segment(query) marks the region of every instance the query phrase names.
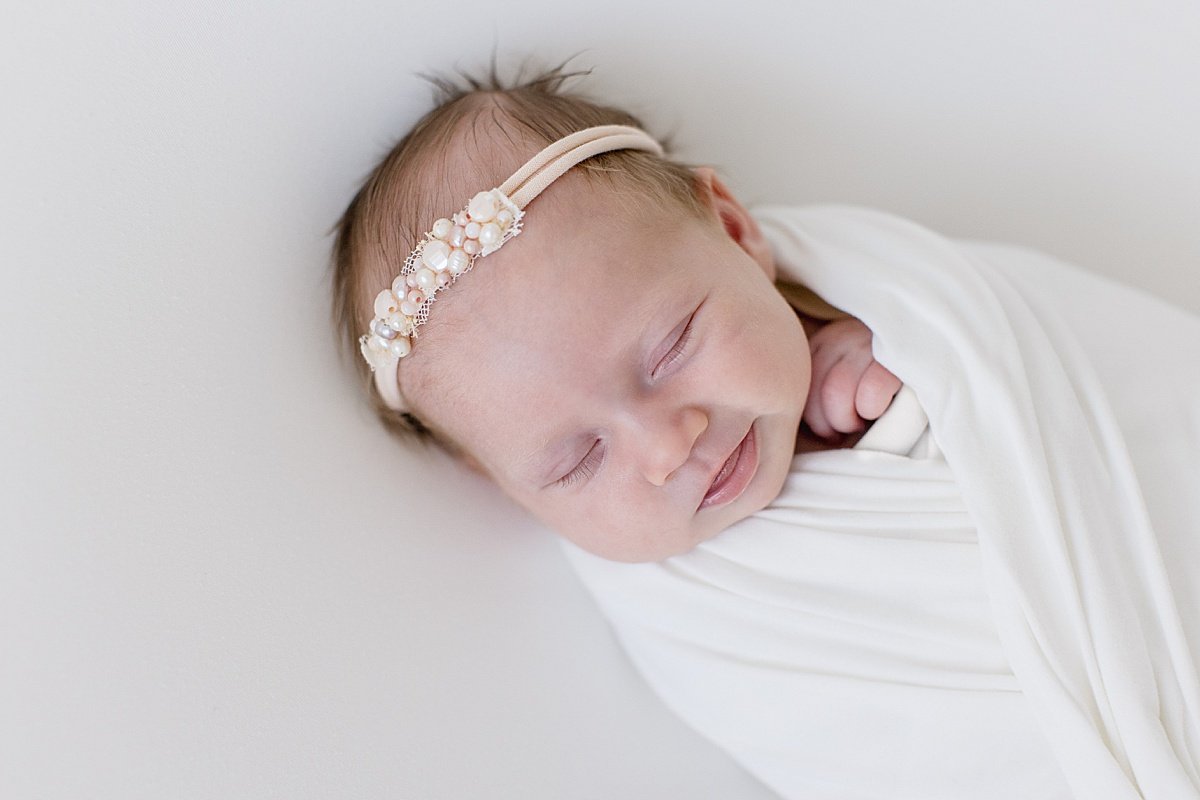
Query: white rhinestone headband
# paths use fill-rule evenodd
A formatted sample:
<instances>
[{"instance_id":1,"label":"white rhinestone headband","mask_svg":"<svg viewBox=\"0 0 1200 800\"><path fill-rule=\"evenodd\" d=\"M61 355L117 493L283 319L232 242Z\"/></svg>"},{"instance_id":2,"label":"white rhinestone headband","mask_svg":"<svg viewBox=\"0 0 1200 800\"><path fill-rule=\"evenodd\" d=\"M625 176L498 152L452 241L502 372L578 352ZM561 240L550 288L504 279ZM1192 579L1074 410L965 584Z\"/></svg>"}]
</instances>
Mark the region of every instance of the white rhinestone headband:
<instances>
[{"instance_id":1,"label":"white rhinestone headband","mask_svg":"<svg viewBox=\"0 0 1200 800\"><path fill-rule=\"evenodd\" d=\"M361 352L374 373L375 384L386 404L394 410L405 410L399 390L397 371L400 359L408 355L438 293L456 281L459 276L471 270L478 258L491 254L521 231L525 207L558 177L583 160L597 154L624 149L648 151L660 156L664 153L658 142L638 127L607 125L585 129L552 143L527 162L500 187L474 195L464 208L449 218L439 218L412 251L390 289L382 290L374 300L374 316L367 333L360 337Z\"/></svg>"}]
</instances>

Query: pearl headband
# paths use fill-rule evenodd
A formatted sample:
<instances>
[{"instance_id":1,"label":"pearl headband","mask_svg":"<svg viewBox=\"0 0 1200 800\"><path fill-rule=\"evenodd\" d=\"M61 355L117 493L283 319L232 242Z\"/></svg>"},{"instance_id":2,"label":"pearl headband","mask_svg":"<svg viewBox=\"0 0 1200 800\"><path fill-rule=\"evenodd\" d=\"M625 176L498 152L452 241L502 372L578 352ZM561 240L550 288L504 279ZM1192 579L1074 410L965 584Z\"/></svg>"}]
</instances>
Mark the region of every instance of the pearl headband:
<instances>
[{"instance_id":1,"label":"pearl headband","mask_svg":"<svg viewBox=\"0 0 1200 800\"><path fill-rule=\"evenodd\" d=\"M471 269L478 258L491 254L521 231L524 208L558 177L588 157L615 150L628 149L664 154L660 144L641 129L619 125L606 125L585 129L552 143L527 162L500 187L476 194L461 211L448 218L439 218L412 251L390 289L382 290L374 300L374 316L367 333L360 337L361 352L374 373L375 384L388 407L401 412L405 405L399 391L397 371L400 359L408 355L438 293Z\"/></svg>"}]
</instances>

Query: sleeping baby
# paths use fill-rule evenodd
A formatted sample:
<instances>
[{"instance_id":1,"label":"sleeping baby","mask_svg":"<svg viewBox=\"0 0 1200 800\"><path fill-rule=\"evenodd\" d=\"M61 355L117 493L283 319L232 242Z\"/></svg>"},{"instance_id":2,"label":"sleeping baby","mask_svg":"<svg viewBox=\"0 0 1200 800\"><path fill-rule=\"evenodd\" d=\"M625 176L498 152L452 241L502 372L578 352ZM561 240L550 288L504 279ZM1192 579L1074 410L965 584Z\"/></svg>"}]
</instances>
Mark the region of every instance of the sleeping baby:
<instances>
[{"instance_id":1,"label":"sleeping baby","mask_svg":"<svg viewBox=\"0 0 1200 800\"><path fill-rule=\"evenodd\" d=\"M1190 315L1027 250L953 241L890 214L839 205L747 210L712 169L676 163L633 116L564 90L569 74L555 70L509 86L496 79L441 82L437 103L371 172L336 228L333 315L384 426L403 441L441 446L565 538L566 552L637 667L669 706L785 798L1200 797L1197 589L1200 547L1163 529L1200 531L1200 505L1185 491L1143 492L1144 474L1166 475L1179 488L1200 471L1197 375L1164 376L1143 358L1116 362L1112 352L1147 319L1175 351L1160 357L1200 360L1200 324ZM1121 425L1142 413L1138 394L1113 389L1141 379L1168 383L1160 391L1194 404L1170 437L1145 434L1129 447Z\"/></svg>"}]
</instances>

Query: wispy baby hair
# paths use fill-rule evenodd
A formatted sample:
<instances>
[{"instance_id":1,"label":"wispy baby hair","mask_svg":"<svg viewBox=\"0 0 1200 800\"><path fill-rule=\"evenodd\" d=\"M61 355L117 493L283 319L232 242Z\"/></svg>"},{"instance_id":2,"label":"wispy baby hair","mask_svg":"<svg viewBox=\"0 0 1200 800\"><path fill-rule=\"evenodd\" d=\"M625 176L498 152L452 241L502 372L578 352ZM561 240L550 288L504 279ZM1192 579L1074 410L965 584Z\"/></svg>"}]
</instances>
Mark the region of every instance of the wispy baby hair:
<instances>
[{"instance_id":1,"label":"wispy baby hair","mask_svg":"<svg viewBox=\"0 0 1200 800\"><path fill-rule=\"evenodd\" d=\"M590 74L590 70L566 70L567 61L524 79L525 64L511 81L503 80L494 61L484 78L460 72L458 79L441 75L422 75L434 88L434 106L373 168L336 225L332 261L332 316L339 343L354 363L373 408L387 430L405 442L440 446L455 457L469 450L417 415L417 410L395 411L384 403L359 352L358 339L372 318L372 301L381 286L388 286L433 220L450 215L475 193L498 185L532 154L572 133L594 126L614 124L645 128L631 113L592 101L563 87L569 80ZM589 179L628 196L631 203L672 206L705 220L711 213L700 198L690 165L642 151L620 150L593 156L575 167Z\"/></svg>"}]
</instances>

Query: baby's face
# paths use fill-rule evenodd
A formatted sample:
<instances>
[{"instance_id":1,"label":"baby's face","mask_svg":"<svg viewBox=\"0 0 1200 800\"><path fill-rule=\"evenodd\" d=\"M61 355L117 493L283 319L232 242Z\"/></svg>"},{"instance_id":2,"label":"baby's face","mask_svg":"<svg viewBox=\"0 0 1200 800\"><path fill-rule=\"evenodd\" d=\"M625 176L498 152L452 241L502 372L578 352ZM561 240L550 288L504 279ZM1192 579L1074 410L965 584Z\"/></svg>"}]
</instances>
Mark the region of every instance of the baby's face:
<instances>
[{"instance_id":1,"label":"baby's face","mask_svg":"<svg viewBox=\"0 0 1200 800\"><path fill-rule=\"evenodd\" d=\"M767 505L779 492L788 472L810 379L809 349L799 320L772 284L774 264L748 241L759 232L748 216L736 234L673 211L636 212L616 193L569 172L528 207L524 231L439 296L413 352L401 365L402 388L421 413L465 445L503 490L542 521L584 549L616 561L651 561L682 553ZM745 211L717 181L717 211L745 215Z\"/></svg>"}]
</instances>

